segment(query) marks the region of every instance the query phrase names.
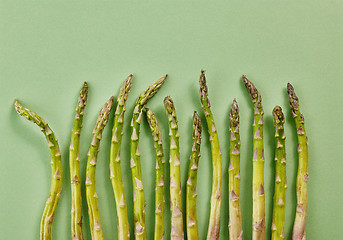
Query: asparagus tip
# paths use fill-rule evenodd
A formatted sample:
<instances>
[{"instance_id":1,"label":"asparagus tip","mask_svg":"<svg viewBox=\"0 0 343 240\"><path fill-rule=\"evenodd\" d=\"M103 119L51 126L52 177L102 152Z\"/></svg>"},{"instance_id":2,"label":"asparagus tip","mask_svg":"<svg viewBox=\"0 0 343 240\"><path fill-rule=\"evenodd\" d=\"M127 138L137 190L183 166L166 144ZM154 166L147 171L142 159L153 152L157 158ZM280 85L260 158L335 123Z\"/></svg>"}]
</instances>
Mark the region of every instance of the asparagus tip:
<instances>
[{"instance_id":1,"label":"asparagus tip","mask_svg":"<svg viewBox=\"0 0 343 240\"><path fill-rule=\"evenodd\" d=\"M194 131L193 134L196 135L201 135L202 128L201 127L201 120L199 116L196 111L194 111L193 120L193 127ZM201 137L199 137L199 141L201 141Z\"/></svg>"},{"instance_id":2,"label":"asparagus tip","mask_svg":"<svg viewBox=\"0 0 343 240\"><path fill-rule=\"evenodd\" d=\"M164 104L166 109L168 113L172 113L175 112L174 102L173 101L171 97L170 96L166 96L164 100Z\"/></svg>"},{"instance_id":3,"label":"asparagus tip","mask_svg":"<svg viewBox=\"0 0 343 240\"><path fill-rule=\"evenodd\" d=\"M16 112L20 115L25 115L24 109L22 105L20 103L17 98L15 99L14 100L14 105Z\"/></svg>"},{"instance_id":4,"label":"asparagus tip","mask_svg":"<svg viewBox=\"0 0 343 240\"><path fill-rule=\"evenodd\" d=\"M83 106L86 105L88 92L88 85L86 81L84 81L83 85L80 91L79 102L80 102L84 103L82 104Z\"/></svg>"},{"instance_id":5,"label":"asparagus tip","mask_svg":"<svg viewBox=\"0 0 343 240\"><path fill-rule=\"evenodd\" d=\"M133 75L131 74L130 74L123 83L120 90L120 94L118 98L118 101L123 95L123 99L126 100L132 85L132 79Z\"/></svg>"},{"instance_id":6,"label":"asparagus tip","mask_svg":"<svg viewBox=\"0 0 343 240\"><path fill-rule=\"evenodd\" d=\"M200 86L200 90L199 90L202 103L203 102L207 102L208 104L206 105L209 105L209 100L207 96L208 94L208 90L206 82L206 78L204 72L206 71L202 70L201 71L199 82Z\"/></svg>"},{"instance_id":7,"label":"asparagus tip","mask_svg":"<svg viewBox=\"0 0 343 240\"><path fill-rule=\"evenodd\" d=\"M252 82L247 79L246 75L242 75L242 79L250 95L253 102L254 103L259 101L260 103L261 101L261 96L257 89Z\"/></svg>"},{"instance_id":8,"label":"asparagus tip","mask_svg":"<svg viewBox=\"0 0 343 240\"><path fill-rule=\"evenodd\" d=\"M273 114L274 120L276 123L284 123L284 115L282 111L282 108L279 106L275 106L273 110Z\"/></svg>"},{"instance_id":9,"label":"asparagus tip","mask_svg":"<svg viewBox=\"0 0 343 240\"><path fill-rule=\"evenodd\" d=\"M293 86L289 83L287 83L287 91L290 103L292 108L293 108L293 104L295 109L296 108L299 103L298 97L296 95L294 91L294 90Z\"/></svg>"},{"instance_id":10,"label":"asparagus tip","mask_svg":"<svg viewBox=\"0 0 343 240\"><path fill-rule=\"evenodd\" d=\"M239 109L236 99L234 99L232 105L231 110L229 116L230 120L235 128L239 123Z\"/></svg>"},{"instance_id":11,"label":"asparagus tip","mask_svg":"<svg viewBox=\"0 0 343 240\"><path fill-rule=\"evenodd\" d=\"M143 106L148 102L148 100L154 96L165 81L167 77L167 74L166 74L151 85L145 90L143 92L137 100L136 104Z\"/></svg>"}]
</instances>

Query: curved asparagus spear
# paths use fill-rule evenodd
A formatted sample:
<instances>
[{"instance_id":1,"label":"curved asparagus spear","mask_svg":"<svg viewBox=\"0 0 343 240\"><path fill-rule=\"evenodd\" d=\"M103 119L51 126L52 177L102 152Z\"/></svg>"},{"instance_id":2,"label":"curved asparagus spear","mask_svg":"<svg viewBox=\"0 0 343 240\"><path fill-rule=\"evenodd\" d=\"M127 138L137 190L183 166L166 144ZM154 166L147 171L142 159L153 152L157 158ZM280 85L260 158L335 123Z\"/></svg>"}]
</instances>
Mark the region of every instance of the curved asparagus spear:
<instances>
[{"instance_id":1,"label":"curved asparagus spear","mask_svg":"<svg viewBox=\"0 0 343 240\"><path fill-rule=\"evenodd\" d=\"M229 175L229 231L231 240L243 240L242 222L241 218L240 199L240 146L239 119L239 109L235 98L233 101L231 110L229 115L230 121L230 152Z\"/></svg>"},{"instance_id":2,"label":"curved asparagus spear","mask_svg":"<svg viewBox=\"0 0 343 240\"><path fill-rule=\"evenodd\" d=\"M253 147L254 151L253 156L253 240L265 240L265 205L264 182L264 160L263 137L263 116L262 99L260 94L254 85L243 75L243 80L246 87L251 97L254 107L253 140Z\"/></svg>"},{"instance_id":3,"label":"curved asparagus spear","mask_svg":"<svg viewBox=\"0 0 343 240\"><path fill-rule=\"evenodd\" d=\"M297 206L296 213L293 230L293 240L305 240L305 226L307 214L307 192L308 170L308 145L306 133L304 123L304 118L300 111L299 106L299 102L298 98L294 92L293 86L288 82L287 88L289 100L293 118L294 118L297 131L298 141L298 168L296 190L297 188Z\"/></svg>"},{"instance_id":4,"label":"curved asparagus spear","mask_svg":"<svg viewBox=\"0 0 343 240\"><path fill-rule=\"evenodd\" d=\"M78 105L76 109L76 113L73 127L72 131L70 148L69 153L70 176L71 182L71 193L72 197L71 216L71 227L72 239L76 239L83 240L82 225L82 199L81 195L80 172L79 144L80 139L80 135L84 113L84 109L86 105L87 99L88 90L88 86L85 81L81 89L80 94L78 101Z\"/></svg>"},{"instance_id":5,"label":"curved asparagus spear","mask_svg":"<svg viewBox=\"0 0 343 240\"><path fill-rule=\"evenodd\" d=\"M88 154L87 166L86 173L86 195L89 212L89 218L90 226L92 237L92 239L97 240L103 240L103 233L101 227L97 198L98 198L95 187L95 174L97 159L97 157L99 150L100 141L102 137L102 132L108 121L109 115L112 107L113 101L113 97L111 97L105 104L101 110L98 117L95 127L93 131L93 136Z\"/></svg>"},{"instance_id":6,"label":"curved asparagus spear","mask_svg":"<svg viewBox=\"0 0 343 240\"><path fill-rule=\"evenodd\" d=\"M285 122L284 117L282 110L280 106L275 106L273 110L274 123L275 129L275 141L276 145L275 152L275 163L276 167L275 184L275 189L273 201L273 207L272 232L272 240L283 240L285 237L284 229L285 221L285 213L286 191L287 187L286 180L286 157L285 144L284 123Z\"/></svg>"},{"instance_id":7,"label":"curved asparagus spear","mask_svg":"<svg viewBox=\"0 0 343 240\"><path fill-rule=\"evenodd\" d=\"M161 133L158 124L157 120L154 114L150 109L146 109L147 117L148 121L152 134L154 142L155 153L156 157L156 163L155 168L156 172L155 193L155 230L154 239L159 240L164 239L164 207L165 203L164 194L164 165L165 161L163 155L163 149Z\"/></svg>"},{"instance_id":8,"label":"curved asparagus spear","mask_svg":"<svg viewBox=\"0 0 343 240\"><path fill-rule=\"evenodd\" d=\"M112 134L111 148L110 161L110 176L112 184L114 194L116 202L116 206L118 218L118 239L121 240L130 239L129 225L128 220L127 206L125 198L124 185L123 185L121 169L120 164L120 151L121 143L123 132L123 127L124 115L126 108L126 103L127 97L131 87L132 81L132 75L129 75L122 85L117 101L117 106L114 118L114 124Z\"/></svg>"},{"instance_id":9,"label":"curved asparagus spear","mask_svg":"<svg viewBox=\"0 0 343 240\"><path fill-rule=\"evenodd\" d=\"M37 114L28 109L23 107L16 99L14 105L16 110L19 115L23 116L29 120L37 125L45 136L49 146L51 159L52 176L50 192L48 199L46 203L45 207L41 221L40 238L42 240L48 240L52 239L52 225L55 213L62 189L62 166L60 149L58 143L58 141L53 132L46 121Z\"/></svg>"},{"instance_id":10,"label":"curved asparagus spear","mask_svg":"<svg viewBox=\"0 0 343 240\"><path fill-rule=\"evenodd\" d=\"M206 79L203 71L201 71L200 79L199 81L200 85L200 89L201 105L203 109L205 116L208 128L209 134L210 135L209 140L211 144L212 159L213 175L212 185L211 204L211 209L209 225L207 239L219 239L220 225L221 188L222 169L221 160L221 153L220 149L218 136L213 117L210 107L210 102L208 98L208 89L206 85Z\"/></svg>"},{"instance_id":11,"label":"curved asparagus spear","mask_svg":"<svg viewBox=\"0 0 343 240\"><path fill-rule=\"evenodd\" d=\"M145 206L143 186L142 179L140 159L140 155L138 145L139 136L140 132L140 126L142 115L143 109L148 101L149 99L153 97L164 82L167 76L165 75L146 89L139 97L136 102L136 105L133 112L133 117L131 123L131 127L132 131L130 147L130 153L131 157L130 162L134 192L134 209L135 239L146 239L145 212Z\"/></svg>"},{"instance_id":12,"label":"curved asparagus spear","mask_svg":"<svg viewBox=\"0 0 343 240\"><path fill-rule=\"evenodd\" d=\"M196 204L196 200L197 196L196 192L197 176L197 172L198 164L200 156L201 132L202 131L201 126L201 121L196 111L194 111L193 120L193 132L192 136L193 142L189 165L188 176L186 191L186 211L187 233L187 239L192 240L199 240L198 231L197 221Z\"/></svg>"},{"instance_id":13,"label":"curved asparagus spear","mask_svg":"<svg viewBox=\"0 0 343 240\"><path fill-rule=\"evenodd\" d=\"M170 165L170 196L171 222L171 239L184 239L183 222L182 212L181 191L180 165L179 135L177 121L176 113L173 101L168 95L164 100L164 104L168 118L169 126L170 148L170 157L169 161Z\"/></svg>"}]
</instances>

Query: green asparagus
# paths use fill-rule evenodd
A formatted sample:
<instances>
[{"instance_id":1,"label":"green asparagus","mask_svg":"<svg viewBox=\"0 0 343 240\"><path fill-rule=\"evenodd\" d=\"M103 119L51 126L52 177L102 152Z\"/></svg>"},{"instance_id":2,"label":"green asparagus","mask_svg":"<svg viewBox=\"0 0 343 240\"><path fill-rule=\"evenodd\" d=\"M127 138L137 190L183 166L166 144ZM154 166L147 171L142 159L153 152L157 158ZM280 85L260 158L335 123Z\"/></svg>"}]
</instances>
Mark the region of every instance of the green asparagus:
<instances>
[{"instance_id":1,"label":"green asparagus","mask_svg":"<svg viewBox=\"0 0 343 240\"><path fill-rule=\"evenodd\" d=\"M208 89L206 83L206 79L203 71L201 71L200 80L199 79L200 87L200 91L201 105L203 109L205 116L208 128L209 136L210 134L209 140L211 144L212 159L213 175L212 185L211 204L211 209L209 225L207 237L208 240L213 239L219 239L220 225L221 196L222 165L221 164L221 153L220 149L218 136L213 117L210 107L210 102L208 98Z\"/></svg>"},{"instance_id":2,"label":"green asparagus","mask_svg":"<svg viewBox=\"0 0 343 240\"><path fill-rule=\"evenodd\" d=\"M263 137L263 116L262 99L260 94L254 85L243 75L243 80L246 87L251 97L254 108L253 139L253 147L254 151L253 154L253 240L265 240L265 205L264 182L264 160Z\"/></svg>"},{"instance_id":3,"label":"green asparagus","mask_svg":"<svg viewBox=\"0 0 343 240\"><path fill-rule=\"evenodd\" d=\"M74 123L72 131L70 148L69 151L69 161L70 169L71 189L72 200L71 213L71 227L72 239L77 239L82 240L84 239L82 231L82 199L81 195L80 172L80 167L79 148L80 136L82 125L83 118L84 114L84 109L86 105L87 99L88 90L88 86L86 82L84 82L80 94L78 101Z\"/></svg>"},{"instance_id":4,"label":"green asparagus","mask_svg":"<svg viewBox=\"0 0 343 240\"><path fill-rule=\"evenodd\" d=\"M132 80L132 75L129 75L122 85L117 101L117 106L114 118L114 124L112 134L111 148L110 161L110 176L112 184L114 194L115 198L118 217L118 239L121 240L130 239L129 225L128 218L127 206L125 198L124 185L123 185L121 169L120 162L120 150L123 131L124 114L126 109L126 102L128 94L131 88Z\"/></svg>"},{"instance_id":5,"label":"green asparagus","mask_svg":"<svg viewBox=\"0 0 343 240\"><path fill-rule=\"evenodd\" d=\"M89 212L89 219L92 239L97 240L103 240L103 231L102 233L100 218L98 204L97 200L98 196L96 192L95 185L95 173L97 161L97 157L99 150L100 141L102 137L102 133L108 121L109 116L113 103L113 97L111 97L105 104L101 110L98 117L95 127L93 131L93 136L88 154L85 186L86 184L86 195Z\"/></svg>"},{"instance_id":6,"label":"green asparagus","mask_svg":"<svg viewBox=\"0 0 343 240\"><path fill-rule=\"evenodd\" d=\"M136 105L133 112L133 117L131 123L131 127L132 131L131 135L130 152L131 157L130 162L134 192L134 223L135 239L146 239L145 212L145 206L143 184L142 179L140 159L140 154L138 146L139 141L140 127L141 120L142 118L143 110L149 99L153 97L164 82L167 76L165 75L146 89L139 97L136 102Z\"/></svg>"},{"instance_id":7,"label":"green asparagus","mask_svg":"<svg viewBox=\"0 0 343 240\"><path fill-rule=\"evenodd\" d=\"M45 207L41 221L40 238L42 240L48 240L52 239L52 225L54 218L55 213L62 189L62 166L60 149L58 144L58 140L46 121L41 117L37 114L26 108L21 105L18 100L15 100L14 105L16 110L19 115L23 116L29 120L37 125L45 136L49 146L51 159L52 176L50 192L48 199L46 203Z\"/></svg>"},{"instance_id":8,"label":"green asparagus","mask_svg":"<svg viewBox=\"0 0 343 240\"><path fill-rule=\"evenodd\" d=\"M161 132L159 128L157 120L154 114L150 109L146 109L147 118L152 134L154 142L156 161L155 169L156 171L155 194L155 230L154 239L159 240L164 239L164 212L165 206L164 191L164 168L165 162L163 154L163 148L162 141Z\"/></svg>"},{"instance_id":9,"label":"green asparagus","mask_svg":"<svg viewBox=\"0 0 343 240\"><path fill-rule=\"evenodd\" d=\"M285 222L285 211L286 191L287 187L286 180L286 157L285 144L284 123L285 122L284 117L282 110L280 106L275 106L273 110L274 123L275 129L275 167L276 171L275 178L275 189L273 201L273 211L272 228L271 226L272 234L272 240L281 240L285 238L284 228Z\"/></svg>"},{"instance_id":10,"label":"green asparagus","mask_svg":"<svg viewBox=\"0 0 343 240\"><path fill-rule=\"evenodd\" d=\"M308 143L304 123L304 118L300 111L299 106L299 100L295 93L292 85L288 82L287 88L289 100L293 118L294 118L297 131L298 141L298 168L296 185L297 193L297 203L296 214L294 222L293 233L293 240L305 240L305 228L307 213L308 204L307 203L307 183L309 174L308 173Z\"/></svg>"},{"instance_id":11,"label":"green asparagus","mask_svg":"<svg viewBox=\"0 0 343 240\"><path fill-rule=\"evenodd\" d=\"M200 155L201 133L202 130L201 125L201 121L196 111L195 110L193 117L193 132L192 137L193 141L190 159L189 165L188 176L186 191L186 212L187 234L187 239L192 240L199 240L197 221L196 204L197 193L196 195L197 172Z\"/></svg>"},{"instance_id":12,"label":"green asparagus","mask_svg":"<svg viewBox=\"0 0 343 240\"><path fill-rule=\"evenodd\" d=\"M170 157L169 161L170 165L170 203L171 215L171 239L177 240L180 239L184 239L183 222L182 210L181 193L180 163L179 137L176 113L173 101L168 95L164 100L164 104L168 118L169 126L170 148Z\"/></svg>"},{"instance_id":13,"label":"green asparagus","mask_svg":"<svg viewBox=\"0 0 343 240\"><path fill-rule=\"evenodd\" d=\"M242 240L243 238L242 224L240 202L240 150L241 142L240 144L239 121L239 109L235 98L233 101L231 110L229 115L230 121L230 160L228 174L229 172L229 231L231 240Z\"/></svg>"}]
</instances>

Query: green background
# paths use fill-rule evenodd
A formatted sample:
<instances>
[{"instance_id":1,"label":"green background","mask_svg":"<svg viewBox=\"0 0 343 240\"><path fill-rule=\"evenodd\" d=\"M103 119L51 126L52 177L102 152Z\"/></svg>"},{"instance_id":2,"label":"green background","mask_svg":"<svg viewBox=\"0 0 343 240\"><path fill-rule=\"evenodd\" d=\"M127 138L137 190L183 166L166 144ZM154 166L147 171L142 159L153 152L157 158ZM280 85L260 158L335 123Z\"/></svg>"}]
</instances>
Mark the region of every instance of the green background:
<instances>
[{"instance_id":1,"label":"green background","mask_svg":"<svg viewBox=\"0 0 343 240\"><path fill-rule=\"evenodd\" d=\"M241 80L241 74L247 74L262 94L265 116L265 158L266 225L267 239L270 233L274 172L274 131L271 111L277 103L283 108L286 116L287 177L288 181L285 237L290 240L296 205L295 180L297 167L296 134L290 113L286 91L287 81L292 83L300 100L309 139L309 175L308 194L309 212L306 230L308 239L341 239L343 234L343 211L341 203L343 197L342 176L343 163L341 154L343 130L342 126L343 110L342 106L343 44L343 3L339 1L242 1L197 1L129 1L125 2L103 1L0 1L0 136L1 165L0 170L0 233L2 239L38 239L40 220L50 185L49 151L44 138L36 126L16 114L12 104L15 97L23 104L42 115L49 123L59 139L62 154L64 175L63 192L55 217L53 229L53 239L70 239L70 197L68 151L78 93L83 81L89 82L89 95L81 138L81 179L85 180L86 155L91 141L91 132L100 108L111 95L117 96L122 82L130 73L134 74L133 86L128 99L122 150L122 168L127 198L129 202L130 224L133 224L132 209L131 174L129 166L129 124L135 100L141 91L164 74L169 73L166 83L148 105L157 115L162 131L166 157L169 153L167 121L162 101L167 94L174 100L179 120L181 156L182 187L184 191L191 147L192 115L196 109L204 120L198 93L198 80L201 69L205 69L208 81L209 93L222 151L223 178L221 224L221 239L228 239L228 187L227 174L229 150L228 115L233 98L237 99L240 108L241 126L241 202L245 240L251 238L252 200L252 104ZM104 239L117 239L117 225L115 203L109 176L109 153L113 113L105 130L98 159L97 184ZM210 207L211 177L211 161L207 130L205 124L199 169L197 209L200 238L206 237ZM154 213L154 160L153 143L147 123L143 120L140 144L143 176L147 208L148 237L152 240ZM83 200L84 228L85 239L90 239L86 202ZM170 219L166 217L166 238L168 240Z\"/></svg>"}]
</instances>

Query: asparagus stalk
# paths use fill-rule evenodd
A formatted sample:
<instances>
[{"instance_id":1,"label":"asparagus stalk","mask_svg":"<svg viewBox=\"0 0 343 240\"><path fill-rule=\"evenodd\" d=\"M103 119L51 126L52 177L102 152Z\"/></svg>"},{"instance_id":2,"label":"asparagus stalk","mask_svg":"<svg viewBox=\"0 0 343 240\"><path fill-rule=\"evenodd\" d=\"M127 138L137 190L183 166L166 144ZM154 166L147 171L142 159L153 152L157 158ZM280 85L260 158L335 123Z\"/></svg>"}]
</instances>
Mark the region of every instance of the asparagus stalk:
<instances>
[{"instance_id":1,"label":"asparagus stalk","mask_svg":"<svg viewBox=\"0 0 343 240\"><path fill-rule=\"evenodd\" d=\"M83 118L84 114L84 109L86 105L87 99L88 90L88 86L85 81L81 89L77 107L76 112L74 123L72 131L70 148L69 153L70 176L71 182L71 193L72 197L71 216L71 228L72 238L82 240L84 239L82 231L82 199L81 195L80 172L80 167L79 148L80 136L82 125Z\"/></svg>"},{"instance_id":2,"label":"asparagus stalk","mask_svg":"<svg viewBox=\"0 0 343 240\"><path fill-rule=\"evenodd\" d=\"M50 127L46 121L36 113L24 107L20 104L18 100L15 100L14 105L16 110L19 115L23 116L29 120L37 125L45 136L49 146L51 159L52 176L50 192L48 199L46 203L45 207L41 221L40 238L42 240L48 240L52 239L52 225L55 213L62 189L62 166L60 149L58 144L58 140Z\"/></svg>"},{"instance_id":3,"label":"asparagus stalk","mask_svg":"<svg viewBox=\"0 0 343 240\"><path fill-rule=\"evenodd\" d=\"M201 71L200 79L199 81L200 85L200 89L201 105L203 109L205 116L208 128L209 136L210 134L209 140L211 144L212 159L213 175L212 185L211 204L211 209L209 225L207 239L219 239L220 225L220 217L221 195L221 181L222 175L221 154L218 136L213 117L210 107L210 102L208 98L208 89L206 83L206 79L203 71Z\"/></svg>"},{"instance_id":4,"label":"asparagus stalk","mask_svg":"<svg viewBox=\"0 0 343 240\"><path fill-rule=\"evenodd\" d=\"M253 140L253 147L254 151L253 156L253 240L265 240L265 205L264 182L264 160L263 137L263 116L262 99L260 94L254 85L243 75L243 80L246 87L251 97L254 107Z\"/></svg>"},{"instance_id":5,"label":"asparagus stalk","mask_svg":"<svg viewBox=\"0 0 343 240\"><path fill-rule=\"evenodd\" d=\"M307 213L307 192L308 170L308 143L304 123L304 118L300 111L299 106L299 102L298 98L295 93L292 85L288 82L287 88L289 100L293 118L294 118L297 131L298 141L298 167L296 188L297 190L297 206L296 213L293 230L293 240L305 240L305 228Z\"/></svg>"},{"instance_id":6,"label":"asparagus stalk","mask_svg":"<svg viewBox=\"0 0 343 240\"><path fill-rule=\"evenodd\" d=\"M285 144L284 123L285 122L284 117L282 110L280 106L275 106L273 110L274 123L275 129L275 163L276 167L275 182L275 189L273 201L273 207L272 232L272 240L283 240L285 237L284 231L285 219L285 211L286 191L287 187L286 180L286 157Z\"/></svg>"},{"instance_id":7,"label":"asparagus stalk","mask_svg":"<svg viewBox=\"0 0 343 240\"><path fill-rule=\"evenodd\" d=\"M118 104L116 110L114 118L114 124L112 134L111 148L110 161L110 176L112 184L114 194L116 202L116 206L118 217L118 239L123 240L130 239L129 225L128 220L127 206L125 198L124 185L123 185L121 169L120 164L120 151L121 143L123 132L123 127L124 115L126 108L126 103L127 97L131 87L132 81L132 75L129 75L122 85L117 101Z\"/></svg>"},{"instance_id":8,"label":"asparagus stalk","mask_svg":"<svg viewBox=\"0 0 343 240\"><path fill-rule=\"evenodd\" d=\"M155 230L154 239L159 240L164 239L164 211L165 207L164 190L164 169L165 161L163 155L163 148L162 141L161 132L159 128L157 120L154 114L150 109L146 109L147 117L148 121L152 134L154 142L156 161L155 169L156 171L155 194Z\"/></svg>"},{"instance_id":9,"label":"asparagus stalk","mask_svg":"<svg viewBox=\"0 0 343 240\"><path fill-rule=\"evenodd\" d=\"M170 165L170 196L171 220L171 239L177 240L178 239L184 239L183 222L182 212L181 191L180 165L179 135L177 121L176 113L173 101L168 95L164 100L164 104L168 118L169 126L170 148L170 157L169 161Z\"/></svg>"},{"instance_id":10,"label":"asparagus stalk","mask_svg":"<svg viewBox=\"0 0 343 240\"><path fill-rule=\"evenodd\" d=\"M190 240L199 240L198 231L197 221L196 204L196 200L197 196L196 192L197 174L198 164L200 156L201 132L202 131L201 126L201 121L196 111L194 111L193 120L193 132L192 137L193 141L192 148L189 165L188 176L186 191L186 211L187 233L187 238Z\"/></svg>"},{"instance_id":11,"label":"asparagus stalk","mask_svg":"<svg viewBox=\"0 0 343 240\"><path fill-rule=\"evenodd\" d=\"M230 160L228 174L229 172L229 231L231 240L243 240L242 222L241 218L240 199L240 150L241 142L240 144L239 121L239 109L235 98L233 101L231 110L229 115L230 121Z\"/></svg>"},{"instance_id":12,"label":"asparagus stalk","mask_svg":"<svg viewBox=\"0 0 343 240\"><path fill-rule=\"evenodd\" d=\"M134 211L135 239L146 239L145 212L145 208L144 193L142 179L141 169L139 148L138 148L140 129L140 125L142 117L143 110L149 99L153 97L164 82L167 76L165 75L146 89L139 97L136 102L136 105L133 112L133 117L131 123L132 132L131 136L130 151L131 158L130 163L132 175L132 179L134 191Z\"/></svg>"},{"instance_id":13,"label":"asparagus stalk","mask_svg":"<svg viewBox=\"0 0 343 240\"><path fill-rule=\"evenodd\" d=\"M95 174L97 159L97 157L99 150L100 141L102 137L102 132L108 121L109 115L112 107L113 101L113 97L111 97L105 104L101 110L98 117L95 127L93 131L93 136L88 154L87 166L86 173L86 183L85 181L86 189L86 195L89 212L90 230L91 228L92 239L97 240L103 240L103 231L102 233L100 218L97 200L98 196L96 192L95 185Z\"/></svg>"}]
</instances>

